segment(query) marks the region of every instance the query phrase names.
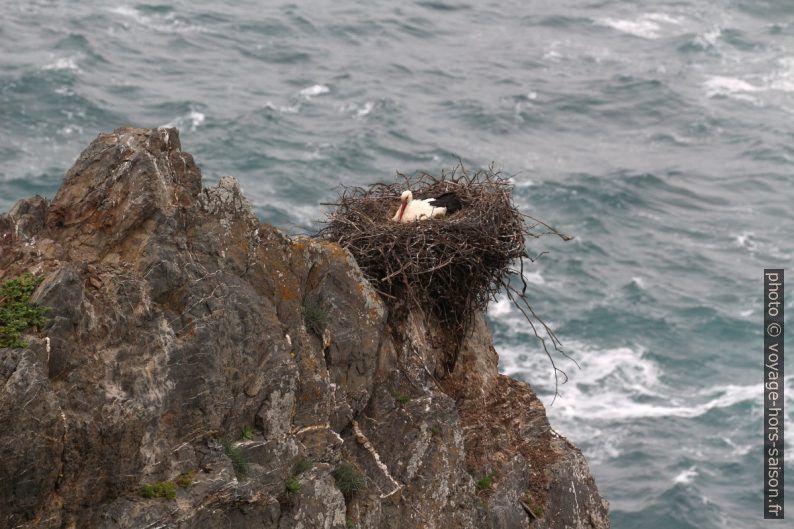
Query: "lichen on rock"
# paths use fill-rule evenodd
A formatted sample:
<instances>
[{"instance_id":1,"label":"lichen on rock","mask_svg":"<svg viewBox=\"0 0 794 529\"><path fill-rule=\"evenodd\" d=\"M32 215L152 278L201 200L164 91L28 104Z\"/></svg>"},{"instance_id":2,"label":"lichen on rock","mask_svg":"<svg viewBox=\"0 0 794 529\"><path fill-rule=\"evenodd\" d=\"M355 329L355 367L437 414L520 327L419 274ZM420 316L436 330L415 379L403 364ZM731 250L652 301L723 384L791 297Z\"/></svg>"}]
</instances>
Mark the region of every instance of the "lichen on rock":
<instances>
[{"instance_id":1,"label":"lichen on rock","mask_svg":"<svg viewBox=\"0 0 794 529\"><path fill-rule=\"evenodd\" d=\"M291 239L257 220L235 179L226 176L217 186L202 189L200 169L181 147L176 129L122 129L101 135L78 158L52 202L39 197L23 200L0 218L0 282L30 272L44 278L30 300L49 309L46 325L25 330L25 348L0 348L0 375L4 388L0 402L0 527L183 528L344 528L350 520L357 528L608 528L607 510L579 450L551 431L542 405L527 384L499 375L491 337L480 315L452 373L440 381L431 372L441 353L433 343L434 321L415 311L401 321L388 321L386 308L346 250L326 241ZM363 474L363 489L345 498L331 474L343 461L355 465ZM174 499L140 496L143 484L178 482L190 473L190 486L174 490ZM306 325L304 301L317 302L329 315L320 336ZM486 475L493 475L490 491L477 491L476 481ZM313 460L311 468L296 474L298 463ZM287 480L296 480L291 496L284 493ZM244 459L246 473L234 472ZM223 445L235 447L233 458Z\"/></svg>"}]
</instances>

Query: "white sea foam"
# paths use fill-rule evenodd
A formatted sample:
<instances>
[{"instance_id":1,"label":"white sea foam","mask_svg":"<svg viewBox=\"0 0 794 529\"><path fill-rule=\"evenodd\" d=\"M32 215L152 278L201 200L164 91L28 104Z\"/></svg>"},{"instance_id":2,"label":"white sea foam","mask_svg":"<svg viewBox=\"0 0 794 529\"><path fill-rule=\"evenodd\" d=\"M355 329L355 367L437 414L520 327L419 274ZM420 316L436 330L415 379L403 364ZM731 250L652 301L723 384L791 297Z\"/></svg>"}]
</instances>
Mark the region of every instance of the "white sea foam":
<instances>
[{"instance_id":1,"label":"white sea foam","mask_svg":"<svg viewBox=\"0 0 794 529\"><path fill-rule=\"evenodd\" d=\"M718 41L722 34L722 28L718 27L714 28L701 34L696 35L695 42L703 48L712 48L716 46Z\"/></svg>"},{"instance_id":2,"label":"white sea foam","mask_svg":"<svg viewBox=\"0 0 794 529\"><path fill-rule=\"evenodd\" d=\"M65 70L78 71L79 69L76 57L62 57L42 67L42 70L56 70L54 71Z\"/></svg>"},{"instance_id":3,"label":"white sea foam","mask_svg":"<svg viewBox=\"0 0 794 529\"><path fill-rule=\"evenodd\" d=\"M129 18L133 19L142 24L148 18L141 15L137 10L130 6L115 6L117 7L110 8L109 11L116 14Z\"/></svg>"},{"instance_id":4,"label":"white sea foam","mask_svg":"<svg viewBox=\"0 0 794 529\"><path fill-rule=\"evenodd\" d=\"M270 101L266 101L265 107L269 109L284 113L298 113L300 109L300 104L286 105L287 106L281 105L276 105Z\"/></svg>"},{"instance_id":5,"label":"white sea foam","mask_svg":"<svg viewBox=\"0 0 794 529\"><path fill-rule=\"evenodd\" d=\"M495 302L490 305L488 309L488 313L490 317L497 318L501 318L510 315L512 311L512 303L507 296L502 296Z\"/></svg>"},{"instance_id":6,"label":"white sea foam","mask_svg":"<svg viewBox=\"0 0 794 529\"><path fill-rule=\"evenodd\" d=\"M558 389L560 394L549 411L552 416L563 421L564 429L568 420L574 421L568 427L585 417L589 420L612 421L630 421L641 418L679 417L690 418L702 416L712 410L728 408L743 402L760 402L763 388L761 384L742 385L724 384L686 393L674 389L661 382L661 369L646 353L642 346L599 349L573 340L565 340L566 350L581 364L581 369L563 359L558 359L558 365L568 373L569 381ZM497 344L503 372L508 375L519 376L548 393L554 392L553 374L547 358L532 345L525 350L516 347ZM509 307L501 306L498 311L488 313L504 322L514 321L511 315L503 316ZM787 385L794 381L794 377L786 377ZM511 327L520 323L517 317ZM599 397L592 398L595 391ZM552 397L546 397L548 403Z\"/></svg>"},{"instance_id":7,"label":"white sea foam","mask_svg":"<svg viewBox=\"0 0 794 529\"><path fill-rule=\"evenodd\" d=\"M746 249L751 254L759 254L782 260L789 260L793 257L791 253L785 251L774 242L766 240L760 239L756 236L754 232L748 231L744 231L733 236L736 246Z\"/></svg>"},{"instance_id":8,"label":"white sea foam","mask_svg":"<svg viewBox=\"0 0 794 529\"><path fill-rule=\"evenodd\" d=\"M687 484L691 483L698 474L697 470L695 466L691 466L691 467L681 472L673 478L672 482L675 484Z\"/></svg>"},{"instance_id":9,"label":"white sea foam","mask_svg":"<svg viewBox=\"0 0 794 529\"><path fill-rule=\"evenodd\" d=\"M735 235L735 241L738 246L743 247L750 249L750 237L754 236L753 232L744 231L737 235Z\"/></svg>"},{"instance_id":10,"label":"white sea foam","mask_svg":"<svg viewBox=\"0 0 794 529\"><path fill-rule=\"evenodd\" d=\"M658 222L662 220L663 219L659 216L648 212L642 211L638 211L636 214L641 217L649 219Z\"/></svg>"},{"instance_id":11,"label":"white sea foam","mask_svg":"<svg viewBox=\"0 0 794 529\"><path fill-rule=\"evenodd\" d=\"M778 68L769 74L762 78L770 90L789 92L794 92L794 57L785 57L778 60Z\"/></svg>"},{"instance_id":12,"label":"white sea foam","mask_svg":"<svg viewBox=\"0 0 794 529\"><path fill-rule=\"evenodd\" d=\"M327 93L330 91L329 87L324 85L316 84L305 88L299 91L298 94L303 97L309 99L309 98Z\"/></svg>"},{"instance_id":13,"label":"white sea foam","mask_svg":"<svg viewBox=\"0 0 794 529\"><path fill-rule=\"evenodd\" d=\"M684 22L681 18L672 16L664 13L650 13L640 16L641 19L651 20L666 24L676 25L680 25Z\"/></svg>"},{"instance_id":14,"label":"white sea foam","mask_svg":"<svg viewBox=\"0 0 794 529\"><path fill-rule=\"evenodd\" d=\"M556 358L557 365L568 373L569 381L559 387L559 396L551 407L554 377L547 358L537 345L531 343L526 347L496 343L496 348L500 355L500 372L526 380L542 393L551 424L555 429L585 445L588 457L594 464L618 457L625 437L630 435L631 426L639 419L696 418L717 409L726 409L741 403L752 403L751 415L760 417L763 388L761 384L720 384L698 390L683 390L670 386L664 381L662 369L641 346L606 348L597 348L567 338L564 342L566 349L581 365L581 369L560 357ZM514 329L516 334L525 332L526 323L515 315L508 300L500 300L489 309L489 316ZM794 406L794 376L787 376L785 381L788 406ZM692 468L674 477L674 483L689 483L697 475ZM726 442L731 450L731 457L741 456L749 450L747 446ZM788 441L786 446L794 451L794 442ZM705 459L704 454L695 454L696 459Z\"/></svg>"},{"instance_id":15,"label":"white sea foam","mask_svg":"<svg viewBox=\"0 0 794 529\"><path fill-rule=\"evenodd\" d=\"M375 109L375 103L371 101L367 101L362 105L355 103L351 103L341 104L337 106L340 113L353 114L353 118L361 118L370 114Z\"/></svg>"},{"instance_id":16,"label":"white sea foam","mask_svg":"<svg viewBox=\"0 0 794 529\"><path fill-rule=\"evenodd\" d=\"M75 133L83 134L83 128L78 125L74 124L69 124L60 129L60 133L64 135L69 135Z\"/></svg>"},{"instance_id":17,"label":"white sea foam","mask_svg":"<svg viewBox=\"0 0 794 529\"><path fill-rule=\"evenodd\" d=\"M752 84L742 79L732 77L720 76L712 76L705 81L704 86L709 97L720 96L726 96L747 93L757 92L763 90L763 87Z\"/></svg>"},{"instance_id":18,"label":"white sea foam","mask_svg":"<svg viewBox=\"0 0 794 529\"><path fill-rule=\"evenodd\" d=\"M764 105L771 95L777 92L789 93L794 92L794 57L784 57L778 59L776 67L767 73L741 78L723 75L714 75L707 78L703 84L707 97L728 97L749 102L759 106Z\"/></svg>"},{"instance_id":19,"label":"white sea foam","mask_svg":"<svg viewBox=\"0 0 794 529\"><path fill-rule=\"evenodd\" d=\"M190 120L191 130L195 130L199 125L203 123L205 119L205 115L203 113L196 111L191 111L188 116L189 120Z\"/></svg>"},{"instance_id":20,"label":"white sea foam","mask_svg":"<svg viewBox=\"0 0 794 529\"><path fill-rule=\"evenodd\" d=\"M657 39L667 30L671 27L681 25L681 20L675 17L662 13L648 13L639 16L637 19L631 20L612 18L603 18L596 21L600 25L607 26L627 34L646 39Z\"/></svg>"},{"instance_id":21,"label":"white sea foam","mask_svg":"<svg viewBox=\"0 0 794 529\"><path fill-rule=\"evenodd\" d=\"M368 101L366 102L365 102L364 106L360 108L356 111L356 116L358 117L362 117L367 115L371 113L375 106L373 102L369 101Z\"/></svg>"},{"instance_id":22,"label":"white sea foam","mask_svg":"<svg viewBox=\"0 0 794 529\"><path fill-rule=\"evenodd\" d=\"M525 188L535 186L537 185L537 182L533 180L526 177L520 180L516 180L513 176L510 180L511 184L518 188ZM527 166L531 168L533 167L533 163L536 158L532 157L527 160Z\"/></svg>"},{"instance_id":23,"label":"white sea foam","mask_svg":"<svg viewBox=\"0 0 794 529\"><path fill-rule=\"evenodd\" d=\"M113 13L130 20L141 26L157 31L167 33L187 33L205 31L204 27L185 23L175 17L173 13L169 13L163 16L146 16L133 7L123 5L109 8L109 11Z\"/></svg>"},{"instance_id":24,"label":"white sea foam","mask_svg":"<svg viewBox=\"0 0 794 529\"><path fill-rule=\"evenodd\" d=\"M633 21L609 18L603 18L598 21L603 25L611 27L619 31L639 37L650 39L658 38L658 33L661 28L654 22L646 20L637 20Z\"/></svg>"},{"instance_id":25,"label":"white sea foam","mask_svg":"<svg viewBox=\"0 0 794 529\"><path fill-rule=\"evenodd\" d=\"M169 128L174 127L181 129L187 127L189 131L194 131L204 122L205 118L204 114L195 110L190 110L186 115L180 116L169 122L160 126Z\"/></svg>"},{"instance_id":26,"label":"white sea foam","mask_svg":"<svg viewBox=\"0 0 794 529\"><path fill-rule=\"evenodd\" d=\"M544 53L543 58L551 62L559 62L564 56L558 51L554 49L550 49Z\"/></svg>"}]
</instances>

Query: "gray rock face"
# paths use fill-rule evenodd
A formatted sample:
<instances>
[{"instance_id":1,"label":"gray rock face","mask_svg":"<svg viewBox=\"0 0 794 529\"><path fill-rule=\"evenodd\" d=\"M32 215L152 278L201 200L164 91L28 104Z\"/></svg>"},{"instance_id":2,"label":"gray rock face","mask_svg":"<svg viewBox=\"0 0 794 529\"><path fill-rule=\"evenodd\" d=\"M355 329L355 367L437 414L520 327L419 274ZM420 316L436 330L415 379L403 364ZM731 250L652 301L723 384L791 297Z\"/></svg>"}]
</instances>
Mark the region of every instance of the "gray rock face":
<instances>
[{"instance_id":1,"label":"gray rock face","mask_svg":"<svg viewBox=\"0 0 794 529\"><path fill-rule=\"evenodd\" d=\"M0 281L28 271L45 277L33 298L51 309L47 326L26 336L26 349L0 349L0 527L47 528L346 528L609 528L606 502L601 499L581 452L551 430L542 405L528 385L499 375L490 335L481 317L463 348L453 374L440 381L431 374L442 353L433 347L434 323L416 312L399 322L387 321L387 310L347 252L334 244L310 239L291 240L256 219L234 178L226 177L214 188L202 190L200 172L189 153L182 153L176 129L121 129L100 136L80 155L51 204L39 196L21 201L0 218ZM354 494L344 495L331 473L343 463L351 464L363 481ZM179 483L174 498L143 498L141 486L164 481ZM324 327L309 312L310 305L328 317ZM492 475L492 487L479 491L476 481ZM299 482L300 491L286 493L289 479Z\"/></svg>"}]
</instances>

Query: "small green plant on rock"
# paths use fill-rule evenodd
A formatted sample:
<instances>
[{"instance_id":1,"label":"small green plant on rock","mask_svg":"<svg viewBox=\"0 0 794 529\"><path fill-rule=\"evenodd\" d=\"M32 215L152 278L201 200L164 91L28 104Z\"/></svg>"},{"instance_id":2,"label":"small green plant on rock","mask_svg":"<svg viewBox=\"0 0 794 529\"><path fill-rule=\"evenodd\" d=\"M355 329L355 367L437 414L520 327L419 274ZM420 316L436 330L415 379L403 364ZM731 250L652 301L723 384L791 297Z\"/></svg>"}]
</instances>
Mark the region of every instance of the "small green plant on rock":
<instances>
[{"instance_id":1,"label":"small green plant on rock","mask_svg":"<svg viewBox=\"0 0 794 529\"><path fill-rule=\"evenodd\" d=\"M493 475L487 475L476 482L476 487L478 491L484 491L491 490L493 481Z\"/></svg>"},{"instance_id":2,"label":"small green plant on rock","mask_svg":"<svg viewBox=\"0 0 794 529\"><path fill-rule=\"evenodd\" d=\"M408 402L411 398L409 396L398 391L393 391L392 395L396 402L400 404L404 404Z\"/></svg>"},{"instance_id":3,"label":"small green plant on rock","mask_svg":"<svg viewBox=\"0 0 794 529\"><path fill-rule=\"evenodd\" d=\"M544 513L544 507L540 502L536 502L532 496L531 492L527 491L524 497L524 501L529 507L534 515L539 518L542 518Z\"/></svg>"},{"instance_id":4,"label":"small green plant on rock","mask_svg":"<svg viewBox=\"0 0 794 529\"><path fill-rule=\"evenodd\" d=\"M141 496L148 499L153 498L159 498L163 497L169 499L175 498L176 492L176 485L170 481L162 481L149 484L144 484L141 488L140 492Z\"/></svg>"},{"instance_id":5,"label":"small green plant on rock","mask_svg":"<svg viewBox=\"0 0 794 529\"><path fill-rule=\"evenodd\" d=\"M192 485L195 474L195 470L191 470L182 474L177 478L176 482L178 486L184 489L188 489Z\"/></svg>"},{"instance_id":6,"label":"small green plant on rock","mask_svg":"<svg viewBox=\"0 0 794 529\"><path fill-rule=\"evenodd\" d=\"M365 483L365 479L361 472L353 465L347 462L342 462L333 470L331 474L334 478L339 489L342 493L346 500L350 500L354 496L363 490Z\"/></svg>"},{"instance_id":7,"label":"small green plant on rock","mask_svg":"<svg viewBox=\"0 0 794 529\"><path fill-rule=\"evenodd\" d=\"M286 492L288 496L293 496L299 492L301 488L300 482L294 478L290 478L286 481L285 488Z\"/></svg>"},{"instance_id":8,"label":"small green plant on rock","mask_svg":"<svg viewBox=\"0 0 794 529\"><path fill-rule=\"evenodd\" d=\"M328 323L328 313L318 301L306 298L303 303L302 311L305 323L308 329L315 334L318 338L322 339L326 327Z\"/></svg>"},{"instance_id":9,"label":"small green plant on rock","mask_svg":"<svg viewBox=\"0 0 794 529\"><path fill-rule=\"evenodd\" d=\"M289 478L286 482L285 487L286 493L288 497L292 497L300 491L301 486L298 480L294 478Z\"/></svg>"},{"instance_id":10,"label":"small green plant on rock","mask_svg":"<svg viewBox=\"0 0 794 529\"><path fill-rule=\"evenodd\" d=\"M23 332L30 327L40 327L46 323L45 314L49 308L39 306L30 302L30 297L44 278L28 274L24 274L14 279L8 280L0 284L0 347L22 348L28 345L21 337Z\"/></svg>"},{"instance_id":11,"label":"small green plant on rock","mask_svg":"<svg viewBox=\"0 0 794 529\"><path fill-rule=\"evenodd\" d=\"M248 472L248 461L243 451L238 447L233 446L227 439L223 443L224 453L230 458L236 475L238 479L244 478Z\"/></svg>"},{"instance_id":12,"label":"small green plant on rock","mask_svg":"<svg viewBox=\"0 0 794 529\"><path fill-rule=\"evenodd\" d=\"M437 423L430 427L431 434L435 437L441 435L442 431L441 425Z\"/></svg>"},{"instance_id":13,"label":"small green plant on rock","mask_svg":"<svg viewBox=\"0 0 794 529\"><path fill-rule=\"evenodd\" d=\"M254 436L254 432L252 428L248 426L244 426L241 432L241 438L245 440L252 440Z\"/></svg>"},{"instance_id":14,"label":"small green plant on rock","mask_svg":"<svg viewBox=\"0 0 794 529\"><path fill-rule=\"evenodd\" d=\"M348 517L347 516L345 525L347 529L351 529L355 527L355 524L352 518Z\"/></svg>"}]
</instances>

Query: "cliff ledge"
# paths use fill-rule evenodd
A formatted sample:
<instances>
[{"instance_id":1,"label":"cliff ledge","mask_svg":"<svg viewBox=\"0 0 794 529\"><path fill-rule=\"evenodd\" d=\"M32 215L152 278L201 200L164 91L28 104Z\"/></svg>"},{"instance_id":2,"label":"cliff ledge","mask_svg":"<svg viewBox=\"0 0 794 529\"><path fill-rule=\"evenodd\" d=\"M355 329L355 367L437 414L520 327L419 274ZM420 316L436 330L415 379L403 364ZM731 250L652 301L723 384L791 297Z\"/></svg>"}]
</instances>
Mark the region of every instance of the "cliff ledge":
<instances>
[{"instance_id":1,"label":"cliff ledge","mask_svg":"<svg viewBox=\"0 0 794 529\"><path fill-rule=\"evenodd\" d=\"M527 384L497 374L497 355L482 316L463 346L453 373L442 381L432 376L432 367L443 353L434 345L435 325L416 311L400 322L388 321L386 308L343 248L323 241L288 238L256 219L234 178L224 177L216 187L202 188L200 171L190 155L182 151L176 129L122 129L100 135L80 156L51 202L39 197L22 200L0 218L0 282L27 272L44 277L32 300L50 308L46 326L25 336L27 347L0 349L0 526L30 528L395 528L609 528L607 510L580 450L550 429L542 404Z\"/></svg>"}]
</instances>

